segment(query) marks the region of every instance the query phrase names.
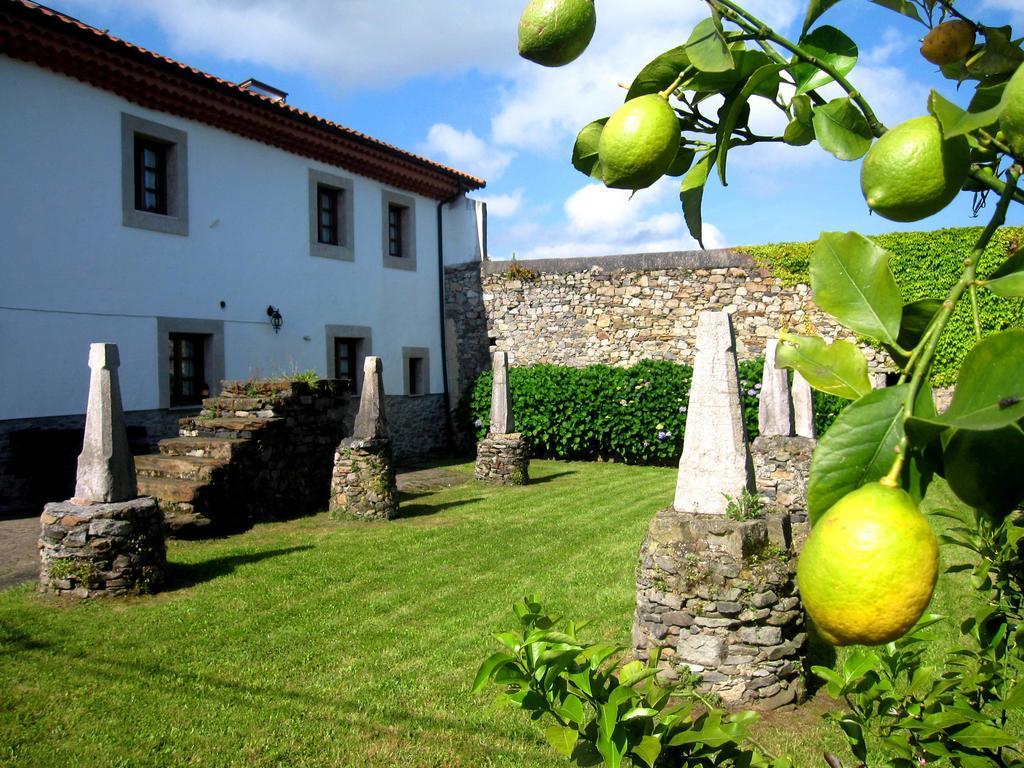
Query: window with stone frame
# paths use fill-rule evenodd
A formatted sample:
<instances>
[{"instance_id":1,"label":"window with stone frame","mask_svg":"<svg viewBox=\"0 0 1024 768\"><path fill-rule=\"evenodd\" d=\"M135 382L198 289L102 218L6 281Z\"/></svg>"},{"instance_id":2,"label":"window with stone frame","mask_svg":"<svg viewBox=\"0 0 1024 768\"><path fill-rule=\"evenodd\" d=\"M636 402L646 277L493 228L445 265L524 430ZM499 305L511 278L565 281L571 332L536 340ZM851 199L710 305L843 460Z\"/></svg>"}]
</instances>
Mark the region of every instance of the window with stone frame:
<instances>
[{"instance_id":1,"label":"window with stone frame","mask_svg":"<svg viewBox=\"0 0 1024 768\"><path fill-rule=\"evenodd\" d=\"M416 234L415 197L385 190L382 195L382 240L383 262L385 267L397 269L416 270Z\"/></svg>"},{"instance_id":2,"label":"window with stone frame","mask_svg":"<svg viewBox=\"0 0 1024 768\"><path fill-rule=\"evenodd\" d=\"M171 407L201 404L203 398L209 396L209 388L205 378L205 350L208 336L203 334L177 333L169 333L168 338L168 361L170 403Z\"/></svg>"},{"instance_id":3,"label":"window with stone frame","mask_svg":"<svg viewBox=\"0 0 1024 768\"><path fill-rule=\"evenodd\" d=\"M311 256L347 261L354 261L353 215L353 183L351 179L315 169L308 169L310 252Z\"/></svg>"},{"instance_id":4,"label":"window with stone frame","mask_svg":"<svg viewBox=\"0 0 1024 768\"><path fill-rule=\"evenodd\" d=\"M185 131L122 112L121 130L122 152L122 222L124 226L177 235L188 235L188 186L187 135Z\"/></svg>"}]
</instances>

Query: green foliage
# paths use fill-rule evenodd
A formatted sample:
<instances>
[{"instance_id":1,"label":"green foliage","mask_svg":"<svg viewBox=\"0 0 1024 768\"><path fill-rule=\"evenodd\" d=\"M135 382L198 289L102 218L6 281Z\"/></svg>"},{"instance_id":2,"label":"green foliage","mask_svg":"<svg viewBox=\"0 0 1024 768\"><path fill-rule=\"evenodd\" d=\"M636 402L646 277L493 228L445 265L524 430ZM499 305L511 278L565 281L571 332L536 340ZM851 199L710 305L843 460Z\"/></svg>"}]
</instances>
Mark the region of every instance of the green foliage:
<instances>
[{"instance_id":1,"label":"green foliage","mask_svg":"<svg viewBox=\"0 0 1024 768\"><path fill-rule=\"evenodd\" d=\"M728 502L725 513L726 517L738 521L746 521L763 518L765 514L765 510L760 498L757 494L745 490L737 496L724 495Z\"/></svg>"},{"instance_id":2,"label":"green foliage","mask_svg":"<svg viewBox=\"0 0 1024 768\"><path fill-rule=\"evenodd\" d=\"M948 571L970 571L973 587L986 594L985 606L961 624L963 648L948 652L937 662L926 653L932 640L925 630L944 618L936 615L925 616L908 635L877 649L854 650L839 671L814 666L813 672L825 681L828 695L845 701L847 709L825 715L844 731L856 760L900 768L912 768L927 763L946 761L951 765L971 768L1024 767L1024 752L1019 738L1007 729L1010 718L1024 708L1024 650L1021 645L1024 556L1020 547L1024 521L1008 518L996 523L982 515L948 511L937 512L955 521L942 539L974 554L971 562L952 565Z\"/></svg>"},{"instance_id":3,"label":"green foliage","mask_svg":"<svg viewBox=\"0 0 1024 768\"><path fill-rule=\"evenodd\" d=\"M491 682L503 687L503 700L530 713L534 720L546 717L555 722L544 730L548 742L556 751L579 766L605 765L614 768L626 764L650 768L676 766L730 766L787 768L793 764L786 758L773 758L747 742L747 727L757 720L756 712L725 713L693 688L695 680L685 679L665 686L658 681L658 653L653 654L649 662L635 661L624 663L621 646L603 642L584 644L576 633L586 625L545 614L536 597L529 597L513 606L520 623L519 630L499 633L494 636L507 649L489 656L479 668L472 690L478 692Z\"/></svg>"},{"instance_id":4,"label":"green foliage","mask_svg":"<svg viewBox=\"0 0 1024 768\"><path fill-rule=\"evenodd\" d=\"M891 253L889 265L897 282L904 302L945 296L957 281L963 268L962 259L971 250L981 231L980 227L946 229L930 232L898 232L866 238ZM975 340L971 308L965 301L955 310L936 351L931 373L931 382L937 386L955 384L960 364ZM741 248L761 266L767 269L785 285L791 286L801 283L810 284L810 257L817 245L817 241L804 243L781 243ZM1024 299L998 296L988 291L979 291L978 296L979 319L984 333L1024 327ZM981 258L978 271L982 278L995 274L1007 256L1017 250L1024 236L1024 227L1005 227L996 232Z\"/></svg>"},{"instance_id":5,"label":"green foliage","mask_svg":"<svg viewBox=\"0 0 1024 768\"><path fill-rule=\"evenodd\" d=\"M567 460L612 460L635 464L671 465L677 462L682 450L692 371L690 366L664 361L644 361L631 368L596 365L580 368L544 364L509 370L509 381L515 428L527 438L534 456ZM463 428L483 440L489 425L492 374L487 370L479 375L458 409L457 416ZM740 360L738 369L744 424L750 440L758 435L758 403L764 359ZM817 433L822 435L848 401L820 392L813 392Z\"/></svg>"}]
</instances>

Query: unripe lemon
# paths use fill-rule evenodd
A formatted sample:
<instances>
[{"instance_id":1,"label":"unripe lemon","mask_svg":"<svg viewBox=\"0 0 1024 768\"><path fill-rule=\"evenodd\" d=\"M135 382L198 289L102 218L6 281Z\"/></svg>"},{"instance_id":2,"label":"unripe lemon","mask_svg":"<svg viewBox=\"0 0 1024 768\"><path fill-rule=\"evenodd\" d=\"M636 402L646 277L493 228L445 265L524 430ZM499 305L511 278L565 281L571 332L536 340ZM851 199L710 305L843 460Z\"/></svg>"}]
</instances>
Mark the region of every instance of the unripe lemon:
<instances>
[{"instance_id":1,"label":"unripe lemon","mask_svg":"<svg viewBox=\"0 0 1024 768\"><path fill-rule=\"evenodd\" d=\"M680 142L679 122L675 112L660 94L649 94L629 100L613 113L603 128L598 144L598 155L602 166L604 183L609 187L634 190L650 186L668 170L679 148Z\"/></svg>"},{"instance_id":2,"label":"unripe lemon","mask_svg":"<svg viewBox=\"0 0 1024 768\"><path fill-rule=\"evenodd\" d=\"M937 65L944 65L959 61L967 56L973 48L976 37L974 25L962 20L950 20L939 25L933 29L924 37L920 51L923 57L930 62Z\"/></svg>"},{"instance_id":3,"label":"unripe lemon","mask_svg":"<svg viewBox=\"0 0 1024 768\"><path fill-rule=\"evenodd\" d=\"M530 0L521 16L518 31L518 49L520 56L545 66L554 67L565 65L577 58L588 46L596 27L596 13L593 0Z\"/></svg>"},{"instance_id":4,"label":"unripe lemon","mask_svg":"<svg viewBox=\"0 0 1024 768\"><path fill-rule=\"evenodd\" d=\"M904 222L917 221L938 212L951 202L966 180L970 167L970 148L965 136L943 139L938 121L933 116L922 116L904 122L887 131L870 149L864 159L861 171L861 189L869 207L884 218Z\"/></svg>"},{"instance_id":5,"label":"unripe lemon","mask_svg":"<svg viewBox=\"0 0 1024 768\"><path fill-rule=\"evenodd\" d=\"M1018 66L1017 70L1006 84L1003 99L1003 107L999 124L1004 139L1016 156L1024 158L1024 66Z\"/></svg>"},{"instance_id":6,"label":"unripe lemon","mask_svg":"<svg viewBox=\"0 0 1024 768\"><path fill-rule=\"evenodd\" d=\"M889 642L905 634L918 620L929 603L938 573L938 542L929 524L909 495L901 489L871 483L849 493L828 510L813 528L798 562L797 575L802 602L822 637L834 645L877 645Z\"/></svg>"}]
</instances>

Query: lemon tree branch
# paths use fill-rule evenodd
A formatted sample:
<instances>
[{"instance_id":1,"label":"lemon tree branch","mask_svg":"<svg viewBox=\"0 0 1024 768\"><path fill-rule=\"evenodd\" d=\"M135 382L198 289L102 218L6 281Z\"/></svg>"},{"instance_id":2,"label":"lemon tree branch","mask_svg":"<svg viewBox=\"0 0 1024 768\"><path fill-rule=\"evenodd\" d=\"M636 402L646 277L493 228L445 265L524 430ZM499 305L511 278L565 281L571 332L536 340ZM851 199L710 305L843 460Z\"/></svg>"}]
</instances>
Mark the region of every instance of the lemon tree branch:
<instances>
[{"instance_id":1,"label":"lemon tree branch","mask_svg":"<svg viewBox=\"0 0 1024 768\"><path fill-rule=\"evenodd\" d=\"M769 40L793 53L797 58L814 66L827 74L846 91L849 96L862 112L874 136L879 138L887 130L884 124L879 120L866 100L852 84L837 69L806 51L800 45L777 33L766 24L730 0L706 0L712 7L717 9L724 17L751 31L756 30L765 40ZM787 63L783 59L780 63Z\"/></svg>"},{"instance_id":2,"label":"lemon tree branch","mask_svg":"<svg viewBox=\"0 0 1024 768\"><path fill-rule=\"evenodd\" d=\"M998 228L1005 222L1006 212L1015 192L1022 168L1014 165L1009 171L1004 191L988 224L980 235L972 251L964 261L965 268L960 278L950 291L915 351L921 350L920 354L907 365L913 365L913 373L903 407L904 419L911 417L916 398L924 381L939 340L957 303L967 290L975 285L977 266L985 249ZM909 441L905 432L897 446L897 454L889 473L879 482L894 487L898 487L900 474L904 465Z\"/></svg>"}]
</instances>

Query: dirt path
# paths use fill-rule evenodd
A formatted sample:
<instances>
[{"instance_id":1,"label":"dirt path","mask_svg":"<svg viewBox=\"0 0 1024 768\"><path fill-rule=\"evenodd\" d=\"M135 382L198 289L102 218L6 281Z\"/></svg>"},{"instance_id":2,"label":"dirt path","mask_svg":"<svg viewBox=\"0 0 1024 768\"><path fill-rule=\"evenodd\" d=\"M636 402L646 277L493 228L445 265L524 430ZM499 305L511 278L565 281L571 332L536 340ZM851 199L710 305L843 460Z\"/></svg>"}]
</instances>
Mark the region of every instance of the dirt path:
<instances>
[{"instance_id":1,"label":"dirt path","mask_svg":"<svg viewBox=\"0 0 1024 768\"><path fill-rule=\"evenodd\" d=\"M36 544L40 531L40 524L38 514L22 518L0 519L0 590L27 581L34 581L38 575L38 557Z\"/></svg>"},{"instance_id":2,"label":"dirt path","mask_svg":"<svg viewBox=\"0 0 1024 768\"><path fill-rule=\"evenodd\" d=\"M38 564L37 541L40 530L39 516L33 515L21 518L0 519L0 589L29 581L35 581L38 576ZM469 475L438 467L432 468L400 470L396 478L399 490L406 493L419 494L464 483L469 479Z\"/></svg>"}]
</instances>

